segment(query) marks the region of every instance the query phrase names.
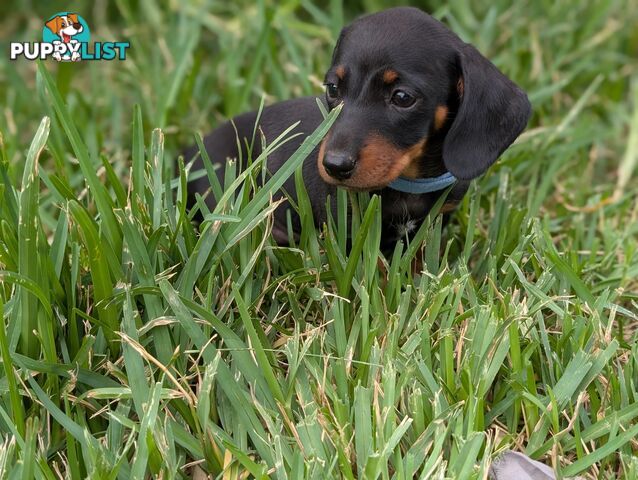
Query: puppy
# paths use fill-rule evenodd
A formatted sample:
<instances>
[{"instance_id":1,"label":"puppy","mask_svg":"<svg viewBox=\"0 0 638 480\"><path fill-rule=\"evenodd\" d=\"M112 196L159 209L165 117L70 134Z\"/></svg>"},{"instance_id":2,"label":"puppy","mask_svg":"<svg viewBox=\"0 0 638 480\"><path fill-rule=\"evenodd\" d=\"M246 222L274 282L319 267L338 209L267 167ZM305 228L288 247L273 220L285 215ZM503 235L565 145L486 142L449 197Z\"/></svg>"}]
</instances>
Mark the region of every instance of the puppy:
<instances>
[{"instance_id":1,"label":"puppy","mask_svg":"<svg viewBox=\"0 0 638 480\"><path fill-rule=\"evenodd\" d=\"M330 110L343 103L343 110L320 145L303 163L303 178L311 203L316 226L326 222L326 199L330 199L332 212L336 212L336 188L377 192L382 200L382 250L391 250L398 240L408 238L416 231L442 193L451 186L442 213L451 212L466 193L470 181L485 172L526 127L531 110L526 94L473 47L465 43L438 21L416 8L400 7L361 17L342 30L332 56L332 63L325 76L326 93L322 103ZM272 173L278 170L323 119L314 96L277 103L264 109L258 125L269 143L296 121L303 135L285 144L269 156L266 167ZM241 115L222 125L203 140L211 160L222 165L217 171L223 185L225 161L238 157L237 133L243 150L246 138L251 139L258 114L252 112ZM287 243L287 211L291 207L286 202L275 211L273 234L279 244ZM211 187L205 177L189 182L189 195L192 206L195 193L203 194ZM297 213L291 209L293 233L298 234L301 226ZM296 199L294 181L291 177L282 189ZM187 161L197 155L197 147L184 153ZM252 154L253 159L260 154L261 148L256 140ZM207 195L207 205L214 208L213 195ZM194 169L204 168L201 159L196 159Z\"/></svg>"},{"instance_id":2,"label":"puppy","mask_svg":"<svg viewBox=\"0 0 638 480\"><path fill-rule=\"evenodd\" d=\"M79 23L77 14L68 13L67 15L59 15L47 21L45 25L55 34L59 36L61 40L57 40L52 43L77 43L77 40L73 39L72 37L82 32L84 27ZM68 55L64 57L61 56L60 52L54 52L53 57L58 61L69 60ZM71 53L70 60L73 61L79 61L81 56L79 52L77 51Z\"/></svg>"}]
</instances>

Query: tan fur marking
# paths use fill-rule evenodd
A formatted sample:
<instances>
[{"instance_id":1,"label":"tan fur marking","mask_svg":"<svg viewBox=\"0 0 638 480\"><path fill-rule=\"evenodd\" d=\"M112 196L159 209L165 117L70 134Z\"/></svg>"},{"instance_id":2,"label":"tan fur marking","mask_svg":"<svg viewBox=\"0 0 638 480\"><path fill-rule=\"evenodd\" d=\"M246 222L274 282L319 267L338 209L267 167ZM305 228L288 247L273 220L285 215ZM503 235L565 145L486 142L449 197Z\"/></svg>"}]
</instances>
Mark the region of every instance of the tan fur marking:
<instances>
[{"instance_id":1,"label":"tan fur marking","mask_svg":"<svg viewBox=\"0 0 638 480\"><path fill-rule=\"evenodd\" d=\"M366 189L384 186L399 176L404 169L409 165L411 158L384 138L379 135L372 134L368 139L359 153L359 158L357 164L357 170L353 178L349 179L351 186L355 188Z\"/></svg>"},{"instance_id":2,"label":"tan fur marking","mask_svg":"<svg viewBox=\"0 0 638 480\"><path fill-rule=\"evenodd\" d=\"M328 183L334 183L334 179L327 173L323 164L323 160L325 153L325 145L329 138L330 132L328 132L321 143L317 159L318 165L318 169L321 177Z\"/></svg>"},{"instance_id":3,"label":"tan fur marking","mask_svg":"<svg viewBox=\"0 0 638 480\"><path fill-rule=\"evenodd\" d=\"M464 94L464 80L462 76L460 76L458 81L457 82L457 91L459 95L459 98L462 98Z\"/></svg>"},{"instance_id":4,"label":"tan fur marking","mask_svg":"<svg viewBox=\"0 0 638 480\"><path fill-rule=\"evenodd\" d=\"M336 75L339 79L343 80L343 79L345 76L346 70L344 66L343 65L339 65L335 70Z\"/></svg>"},{"instance_id":5,"label":"tan fur marking","mask_svg":"<svg viewBox=\"0 0 638 480\"><path fill-rule=\"evenodd\" d=\"M435 130L440 130L444 125L447 119L448 109L445 105L441 105L436 108L435 112L434 121L434 126Z\"/></svg>"},{"instance_id":6,"label":"tan fur marking","mask_svg":"<svg viewBox=\"0 0 638 480\"><path fill-rule=\"evenodd\" d=\"M389 69L390 70L386 70L383 74L383 79L384 83L389 84L393 83L398 77L398 73L396 71Z\"/></svg>"},{"instance_id":7,"label":"tan fur marking","mask_svg":"<svg viewBox=\"0 0 638 480\"><path fill-rule=\"evenodd\" d=\"M406 155L410 156L409 164L402 170L401 175L402 176L413 179L422 176L422 172L418 160L423 154L425 150L427 139L423 139L423 140L406 150Z\"/></svg>"},{"instance_id":8,"label":"tan fur marking","mask_svg":"<svg viewBox=\"0 0 638 480\"><path fill-rule=\"evenodd\" d=\"M425 139L406 149L402 150L391 144L388 140L377 134L371 134L359 153L356 169L352 177L343 181L339 181L328 175L323 166L327 136L320 146L317 160L320 176L329 184L338 185L355 190L370 190L384 187L401 175L418 175L416 167L411 164L421 156L426 143Z\"/></svg>"},{"instance_id":9,"label":"tan fur marking","mask_svg":"<svg viewBox=\"0 0 638 480\"><path fill-rule=\"evenodd\" d=\"M78 23L78 19L77 14L68 14L67 16L73 24Z\"/></svg>"},{"instance_id":10,"label":"tan fur marking","mask_svg":"<svg viewBox=\"0 0 638 480\"><path fill-rule=\"evenodd\" d=\"M443 204L440 210L440 213L444 214L449 213L455 210L459 203L454 201L450 201Z\"/></svg>"},{"instance_id":11,"label":"tan fur marking","mask_svg":"<svg viewBox=\"0 0 638 480\"><path fill-rule=\"evenodd\" d=\"M62 18L60 16L56 16L45 24L56 36L61 29Z\"/></svg>"}]
</instances>

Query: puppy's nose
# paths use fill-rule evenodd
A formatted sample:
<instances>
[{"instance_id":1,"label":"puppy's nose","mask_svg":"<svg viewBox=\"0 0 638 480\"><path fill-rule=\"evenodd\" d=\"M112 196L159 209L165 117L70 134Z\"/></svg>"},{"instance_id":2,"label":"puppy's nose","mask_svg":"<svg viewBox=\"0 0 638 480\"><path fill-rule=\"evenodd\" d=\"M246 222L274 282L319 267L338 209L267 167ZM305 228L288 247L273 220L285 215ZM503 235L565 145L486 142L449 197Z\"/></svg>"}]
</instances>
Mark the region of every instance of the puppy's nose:
<instances>
[{"instance_id":1,"label":"puppy's nose","mask_svg":"<svg viewBox=\"0 0 638 480\"><path fill-rule=\"evenodd\" d=\"M355 162L352 156L342 151L334 151L326 153L323 160L323 165L329 175L338 180L344 180L350 178L354 170Z\"/></svg>"},{"instance_id":2,"label":"puppy's nose","mask_svg":"<svg viewBox=\"0 0 638 480\"><path fill-rule=\"evenodd\" d=\"M82 27L83 26L79 23L74 23L73 26L76 30L80 30Z\"/></svg>"}]
</instances>

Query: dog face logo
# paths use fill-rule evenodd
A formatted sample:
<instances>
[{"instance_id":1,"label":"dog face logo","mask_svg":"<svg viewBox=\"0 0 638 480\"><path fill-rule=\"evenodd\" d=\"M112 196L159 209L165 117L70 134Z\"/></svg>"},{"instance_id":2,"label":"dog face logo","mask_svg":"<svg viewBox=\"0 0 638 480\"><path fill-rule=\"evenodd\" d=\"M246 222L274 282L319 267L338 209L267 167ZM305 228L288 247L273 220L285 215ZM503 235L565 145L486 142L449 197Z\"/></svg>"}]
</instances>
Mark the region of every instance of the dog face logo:
<instances>
[{"instance_id":1,"label":"dog face logo","mask_svg":"<svg viewBox=\"0 0 638 480\"><path fill-rule=\"evenodd\" d=\"M82 57L80 49L80 43L85 43L89 41L89 30L88 26L82 17L75 13L65 12L61 12L56 14L46 21L43 31L43 41L53 43L56 47L52 57L58 61L80 61Z\"/></svg>"},{"instance_id":2,"label":"dog face logo","mask_svg":"<svg viewBox=\"0 0 638 480\"><path fill-rule=\"evenodd\" d=\"M59 15L46 22L46 26L55 34L59 35L64 43L69 43L72 37L83 31L83 26L78 21L78 14L69 14L67 15Z\"/></svg>"}]
</instances>

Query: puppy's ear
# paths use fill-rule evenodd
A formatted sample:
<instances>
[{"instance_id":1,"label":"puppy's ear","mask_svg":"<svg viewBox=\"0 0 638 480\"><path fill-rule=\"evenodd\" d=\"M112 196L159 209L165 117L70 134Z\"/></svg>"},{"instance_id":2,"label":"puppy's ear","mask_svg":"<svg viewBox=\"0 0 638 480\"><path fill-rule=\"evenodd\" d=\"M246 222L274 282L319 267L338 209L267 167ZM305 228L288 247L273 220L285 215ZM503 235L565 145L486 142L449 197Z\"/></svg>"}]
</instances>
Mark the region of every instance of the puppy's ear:
<instances>
[{"instance_id":1,"label":"puppy's ear","mask_svg":"<svg viewBox=\"0 0 638 480\"><path fill-rule=\"evenodd\" d=\"M61 24L62 20L61 17L57 16L52 19L45 23L45 24L53 33L57 35L61 28Z\"/></svg>"},{"instance_id":2,"label":"puppy's ear","mask_svg":"<svg viewBox=\"0 0 638 480\"><path fill-rule=\"evenodd\" d=\"M74 14L71 13L67 14L68 19L74 24L78 23L78 18L77 14Z\"/></svg>"},{"instance_id":3,"label":"puppy's ear","mask_svg":"<svg viewBox=\"0 0 638 480\"><path fill-rule=\"evenodd\" d=\"M460 73L457 85L460 105L452 125L444 140L443 157L446 168L459 179L468 180L478 176L487 170L524 129L531 114L531 107L525 93L504 75L472 46L464 43L459 52L457 67Z\"/></svg>"}]
</instances>

